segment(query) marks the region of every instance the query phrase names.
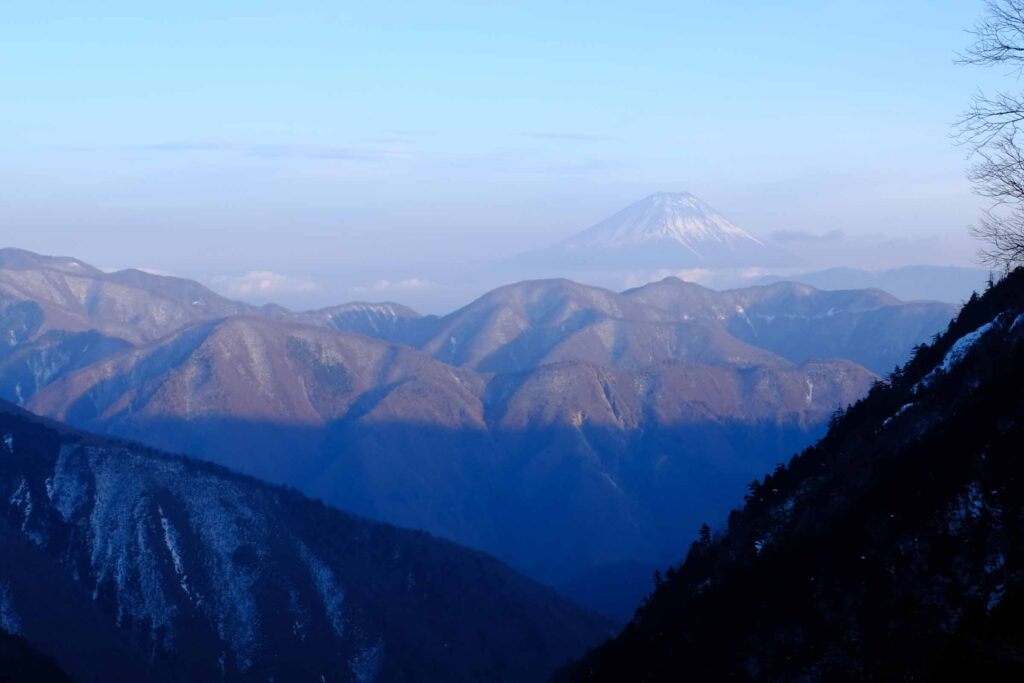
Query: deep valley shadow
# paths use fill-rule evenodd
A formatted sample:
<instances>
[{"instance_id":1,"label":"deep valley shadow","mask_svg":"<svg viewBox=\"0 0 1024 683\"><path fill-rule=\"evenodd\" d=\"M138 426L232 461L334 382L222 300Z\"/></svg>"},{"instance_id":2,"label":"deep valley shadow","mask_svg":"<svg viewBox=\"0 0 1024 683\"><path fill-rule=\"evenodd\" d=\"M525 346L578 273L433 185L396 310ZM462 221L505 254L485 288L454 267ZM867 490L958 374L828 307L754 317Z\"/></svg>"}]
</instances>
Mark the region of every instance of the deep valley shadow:
<instances>
[{"instance_id":1,"label":"deep valley shadow","mask_svg":"<svg viewBox=\"0 0 1024 683\"><path fill-rule=\"evenodd\" d=\"M587 582L589 577L632 563L654 568L677 563L702 524L721 525L730 509L739 505L750 481L784 461L822 435L824 423L692 423L629 431L595 428L545 428L517 431L454 430L414 424L343 421L321 428L229 419L81 423L77 426L200 457L266 480L289 485L346 511L439 535L490 553L539 580L554 586L577 585L572 597L620 618L625 612L621 602L640 595L635 576L620 584L620 595L608 594L617 584ZM595 586L590 600L585 593L587 585Z\"/></svg>"}]
</instances>

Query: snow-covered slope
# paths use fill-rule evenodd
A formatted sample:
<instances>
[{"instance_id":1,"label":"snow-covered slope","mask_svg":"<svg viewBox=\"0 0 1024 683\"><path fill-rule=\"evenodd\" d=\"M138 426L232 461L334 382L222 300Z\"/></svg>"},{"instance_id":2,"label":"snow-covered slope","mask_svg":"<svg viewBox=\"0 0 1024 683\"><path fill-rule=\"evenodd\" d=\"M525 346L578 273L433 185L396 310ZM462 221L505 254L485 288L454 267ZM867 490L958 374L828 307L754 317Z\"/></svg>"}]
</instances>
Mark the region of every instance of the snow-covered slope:
<instances>
[{"instance_id":1,"label":"snow-covered slope","mask_svg":"<svg viewBox=\"0 0 1024 683\"><path fill-rule=\"evenodd\" d=\"M423 320L422 316L408 307L392 302L350 302L344 304L310 312L308 316L340 331L358 333L389 341L400 341Z\"/></svg>"},{"instance_id":2,"label":"snow-covered slope","mask_svg":"<svg viewBox=\"0 0 1024 683\"><path fill-rule=\"evenodd\" d=\"M757 238L732 223L694 195L684 192L680 193L657 193L635 203L565 242L567 247L580 249L590 247L614 249L648 243L667 243L681 245L699 258L711 243L715 243L734 249L764 245Z\"/></svg>"},{"instance_id":3,"label":"snow-covered slope","mask_svg":"<svg viewBox=\"0 0 1024 683\"><path fill-rule=\"evenodd\" d=\"M589 228L550 248L535 251L520 258L525 263L558 263L565 267L609 268L622 269L642 267L691 268L736 268L754 266L778 266L793 262L793 258L779 249L763 242L750 233L737 226L700 199L686 192L674 193L663 192L648 196Z\"/></svg>"},{"instance_id":4,"label":"snow-covered slope","mask_svg":"<svg viewBox=\"0 0 1024 683\"><path fill-rule=\"evenodd\" d=\"M0 629L24 638L78 680L217 681L402 681L536 681L606 632L606 623L484 555L429 536L353 517L289 491L198 462L66 430L0 402Z\"/></svg>"}]
</instances>

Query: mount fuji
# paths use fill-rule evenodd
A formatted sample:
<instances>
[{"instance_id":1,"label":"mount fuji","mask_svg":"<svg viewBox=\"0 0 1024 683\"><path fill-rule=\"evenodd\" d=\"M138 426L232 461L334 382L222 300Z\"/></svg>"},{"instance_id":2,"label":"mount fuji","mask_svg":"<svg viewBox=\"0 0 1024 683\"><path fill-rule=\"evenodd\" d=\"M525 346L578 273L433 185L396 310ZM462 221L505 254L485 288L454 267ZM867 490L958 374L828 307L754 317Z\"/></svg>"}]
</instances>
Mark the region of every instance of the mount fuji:
<instances>
[{"instance_id":1,"label":"mount fuji","mask_svg":"<svg viewBox=\"0 0 1024 683\"><path fill-rule=\"evenodd\" d=\"M737 226L700 199L688 192L672 193L661 192L648 196L589 228L551 247L533 251L520 257L521 262L539 265L557 263L561 267L588 269L667 268L742 268L756 266L777 266L793 265L795 258L783 250L763 242L750 233Z\"/></svg>"}]
</instances>

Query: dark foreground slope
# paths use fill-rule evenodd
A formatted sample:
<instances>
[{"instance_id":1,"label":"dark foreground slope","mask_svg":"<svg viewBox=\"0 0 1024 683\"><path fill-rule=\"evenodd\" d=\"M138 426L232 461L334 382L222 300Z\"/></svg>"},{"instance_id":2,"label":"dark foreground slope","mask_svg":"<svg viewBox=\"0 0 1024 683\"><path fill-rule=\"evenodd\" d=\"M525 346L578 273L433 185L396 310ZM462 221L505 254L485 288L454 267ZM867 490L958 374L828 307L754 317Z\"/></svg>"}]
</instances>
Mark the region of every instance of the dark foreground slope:
<instances>
[{"instance_id":1,"label":"dark foreground slope","mask_svg":"<svg viewBox=\"0 0 1024 683\"><path fill-rule=\"evenodd\" d=\"M288 490L267 485L213 466L123 443L79 434L5 406L0 416L0 627L30 643L77 680L481 681L531 681L541 679L607 633L602 621L484 555L432 537L346 515Z\"/></svg>"},{"instance_id":2,"label":"dark foreground slope","mask_svg":"<svg viewBox=\"0 0 1024 683\"><path fill-rule=\"evenodd\" d=\"M622 634L558 676L559 681L652 681L981 680L1024 679L1024 355L1024 270L1013 273L979 299L972 299L935 344L920 348L908 365L837 419L824 439L760 482L752 483L745 508L732 514L725 532L695 541L684 564L670 572Z\"/></svg>"},{"instance_id":3,"label":"dark foreground slope","mask_svg":"<svg viewBox=\"0 0 1024 683\"><path fill-rule=\"evenodd\" d=\"M70 679L47 657L39 652L23 639L0 629L0 683L70 683Z\"/></svg>"}]
</instances>

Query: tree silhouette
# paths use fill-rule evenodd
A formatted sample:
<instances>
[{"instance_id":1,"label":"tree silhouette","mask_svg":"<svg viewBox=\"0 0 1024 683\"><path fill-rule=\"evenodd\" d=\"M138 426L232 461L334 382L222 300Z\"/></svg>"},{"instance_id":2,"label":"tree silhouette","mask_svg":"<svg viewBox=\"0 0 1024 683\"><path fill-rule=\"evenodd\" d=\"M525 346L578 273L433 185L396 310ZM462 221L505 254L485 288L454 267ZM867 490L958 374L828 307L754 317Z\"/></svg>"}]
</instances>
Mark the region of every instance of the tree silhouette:
<instances>
[{"instance_id":1,"label":"tree silhouette","mask_svg":"<svg viewBox=\"0 0 1024 683\"><path fill-rule=\"evenodd\" d=\"M968 110L958 123L960 141L970 146L975 162L969 173L969 177L977 193L991 200L991 204L972 229L972 233L986 244L979 253L985 262L1008 270L1024 262L1024 150L1022 146L1024 119L1024 92L999 92L993 94L977 93ZM985 4L985 13L970 32L975 40L957 61L964 64L987 66L1008 66L1018 82L1024 71L1024 0L991 0Z\"/></svg>"}]
</instances>

